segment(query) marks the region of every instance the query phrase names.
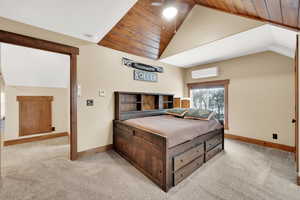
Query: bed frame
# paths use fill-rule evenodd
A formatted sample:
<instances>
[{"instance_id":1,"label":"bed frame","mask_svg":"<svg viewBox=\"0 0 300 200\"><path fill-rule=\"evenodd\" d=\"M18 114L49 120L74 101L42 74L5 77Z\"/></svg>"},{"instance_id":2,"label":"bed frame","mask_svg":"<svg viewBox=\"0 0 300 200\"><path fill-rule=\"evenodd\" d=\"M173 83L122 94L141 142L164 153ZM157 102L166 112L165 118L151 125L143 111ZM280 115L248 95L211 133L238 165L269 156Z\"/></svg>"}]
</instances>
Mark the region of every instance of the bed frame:
<instances>
[{"instance_id":1,"label":"bed frame","mask_svg":"<svg viewBox=\"0 0 300 200\"><path fill-rule=\"evenodd\" d=\"M167 94L139 93L115 92L115 119L113 123L113 143L115 151L119 153L123 157L166 192L172 187L175 186L213 157L220 152L224 150L224 129L219 129L172 147L168 149L168 139L154 132L125 124L122 120L150 116L160 115L164 113L164 109L173 107L173 95ZM151 104L150 99L155 100Z\"/></svg>"}]
</instances>

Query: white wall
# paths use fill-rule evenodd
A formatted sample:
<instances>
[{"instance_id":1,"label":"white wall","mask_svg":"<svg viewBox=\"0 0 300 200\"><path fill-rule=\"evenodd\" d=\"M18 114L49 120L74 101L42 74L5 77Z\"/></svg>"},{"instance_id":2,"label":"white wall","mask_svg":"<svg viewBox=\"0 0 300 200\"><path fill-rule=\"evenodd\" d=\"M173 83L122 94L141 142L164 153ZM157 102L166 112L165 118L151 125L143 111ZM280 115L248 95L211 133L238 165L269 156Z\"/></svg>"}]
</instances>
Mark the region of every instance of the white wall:
<instances>
[{"instance_id":1,"label":"white wall","mask_svg":"<svg viewBox=\"0 0 300 200\"><path fill-rule=\"evenodd\" d=\"M69 88L53 88L31 87L9 86L5 86L5 92L6 96L5 97L6 115L4 135L4 140L8 140L43 135L54 133L69 132L70 123L69 120ZM53 132L40 134L36 134L29 136L25 136L19 137L19 102L16 100L18 96L53 96L54 100L52 102L52 125L56 130Z\"/></svg>"},{"instance_id":2,"label":"white wall","mask_svg":"<svg viewBox=\"0 0 300 200\"><path fill-rule=\"evenodd\" d=\"M264 23L251 19L234 15L213 9L197 5L191 10L188 16L180 27L163 53L162 58L165 58L187 50L195 48L224 38L238 33L246 31L259 26L263 25Z\"/></svg>"},{"instance_id":3,"label":"white wall","mask_svg":"<svg viewBox=\"0 0 300 200\"><path fill-rule=\"evenodd\" d=\"M1 43L0 62L1 67L5 84L4 90L5 98L5 127L3 140L19 139L19 105L16 99L17 96L53 96L54 100L52 103L53 126L57 129L50 133L69 132L69 84L70 62L70 56L40 50L13 45ZM44 133L24 137L30 137L40 135L51 134L49 133Z\"/></svg>"},{"instance_id":4,"label":"white wall","mask_svg":"<svg viewBox=\"0 0 300 200\"><path fill-rule=\"evenodd\" d=\"M294 117L294 77L293 73L294 67L294 63L293 59L273 52L265 52L232 59L191 68L185 70L185 83L230 79L228 94L228 111L229 129L227 132L231 134L287 145L291 146L295 146L295 140L294 125L290 122ZM191 70L212 67L219 66L219 77L201 79L191 79ZM278 133L278 140L272 140L272 133ZM188 95L186 87L185 95Z\"/></svg>"},{"instance_id":5,"label":"white wall","mask_svg":"<svg viewBox=\"0 0 300 200\"><path fill-rule=\"evenodd\" d=\"M60 88L67 88L69 84L69 76L70 58L68 55L64 55L30 48L7 44L2 43L1 48L1 61L2 71L5 83L9 86L51 87Z\"/></svg>"}]
</instances>

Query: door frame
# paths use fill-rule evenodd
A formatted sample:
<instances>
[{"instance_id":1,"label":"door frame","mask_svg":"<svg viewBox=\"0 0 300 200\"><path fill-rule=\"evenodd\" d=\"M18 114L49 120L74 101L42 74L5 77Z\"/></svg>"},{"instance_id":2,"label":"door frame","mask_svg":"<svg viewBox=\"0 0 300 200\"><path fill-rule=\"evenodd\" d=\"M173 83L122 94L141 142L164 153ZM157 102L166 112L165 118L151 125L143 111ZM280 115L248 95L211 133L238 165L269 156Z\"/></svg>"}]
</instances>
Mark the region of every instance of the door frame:
<instances>
[{"instance_id":1,"label":"door frame","mask_svg":"<svg viewBox=\"0 0 300 200\"><path fill-rule=\"evenodd\" d=\"M77 147L77 55L79 55L79 48L62 44L40 39L35 38L6 31L0 30L0 43L6 43L26 47L58 53L70 56L70 160L76 160L78 156Z\"/></svg>"},{"instance_id":2,"label":"door frame","mask_svg":"<svg viewBox=\"0 0 300 200\"><path fill-rule=\"evenodd\" d=\"M299 43L299 36L297 33L296 38L296 43L295 60L294 62L295 66L294 74L295 76L295 123L295 147L296 151L295 152L295 156L297 168L297 172L299 172Z\"/></svg>"}]
</instances>

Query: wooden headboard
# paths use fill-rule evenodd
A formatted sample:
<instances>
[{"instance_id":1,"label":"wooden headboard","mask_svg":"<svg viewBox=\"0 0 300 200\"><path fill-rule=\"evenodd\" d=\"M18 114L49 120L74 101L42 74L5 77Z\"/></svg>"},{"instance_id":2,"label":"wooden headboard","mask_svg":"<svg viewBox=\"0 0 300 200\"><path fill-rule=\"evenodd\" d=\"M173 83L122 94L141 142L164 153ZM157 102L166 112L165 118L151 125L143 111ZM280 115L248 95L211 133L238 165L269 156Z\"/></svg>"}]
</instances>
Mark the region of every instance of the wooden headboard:
<instances>
[{"instance_id":1,"label":"wooden headboard","mask_svg":"<svg viewBox=\"0 0 300 200\"><path fill-rule=\"evenodd\" d=\"M164 113L166 108L167 109L173 108L174 103L173 98L174 100L174 94L148 93L128 92L124 92L116 91L115 94L115 120L125 120L135 118L151 116L160 115Z\"/></svg>"}]
</instances>

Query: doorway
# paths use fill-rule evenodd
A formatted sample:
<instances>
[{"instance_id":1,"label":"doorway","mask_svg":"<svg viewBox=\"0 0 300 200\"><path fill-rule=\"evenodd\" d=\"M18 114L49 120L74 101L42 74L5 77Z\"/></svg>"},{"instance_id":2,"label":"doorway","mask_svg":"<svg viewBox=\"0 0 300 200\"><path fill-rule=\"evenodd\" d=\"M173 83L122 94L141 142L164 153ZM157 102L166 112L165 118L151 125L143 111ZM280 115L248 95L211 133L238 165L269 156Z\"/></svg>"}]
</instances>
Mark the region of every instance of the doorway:
<instances>
[{"instance_id":1,"label":"doorway","mask_svg":"<svg viewBox=\"0 0 300 200\"><path fill-rule=\"evenodd\" d=\"M77 73L77 55L79 55L79 49L75 47L69 46L48 41L34 38L13 33L0 30L0 43L11 44L46 51L65 55L69 56L70 65L69 76L70 77L69 84L69 105L70 115L69 119L70 123L70 145L69 156L70 160L77 160ZM2 139L0 143L3 143Z\"/></svg>"}]
</instances>

